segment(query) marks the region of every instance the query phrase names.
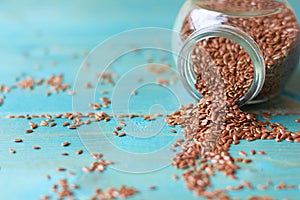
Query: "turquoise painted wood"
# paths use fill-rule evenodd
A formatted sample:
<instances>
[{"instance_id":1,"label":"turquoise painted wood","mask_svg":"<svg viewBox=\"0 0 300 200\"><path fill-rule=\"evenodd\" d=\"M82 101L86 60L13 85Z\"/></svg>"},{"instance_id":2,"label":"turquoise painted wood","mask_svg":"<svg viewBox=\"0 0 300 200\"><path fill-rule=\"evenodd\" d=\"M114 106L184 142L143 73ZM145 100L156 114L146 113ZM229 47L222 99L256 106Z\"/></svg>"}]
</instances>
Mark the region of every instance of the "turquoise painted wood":
<instances>
[{"instance_id":1,"label":"turquoise painted wood","mask_svg":"<svg viewBox=\"0 0 300 200\"><path fill-rule=\"evenodd\" d=\"M45 195L51 195L53 200L57 198L51 191L51 186L60 179L67 178L70 184L78 184L81 188L74 191L77 199L90 199L95 188L118 187L123 184L134 187L141 192L130 199L198 199L186 189L182 178L175 182L172 178L174 174L180 175L183 171L174 168L168 164L174 154L167 150L175 140L182 137L181 133L175 134L170 132L161 116L151 123L137 118L130 120L126 119L128 136L121 138L114 137L111 133L118 122L115 118L108 123L102 122L81 127L77 130L70 130L60 125L66 120L58 119L56 128L40 127L31 134L24 134L29 127L27 119L7 119L6 115L53 114L76 111L87 112L93 111L87 104L104 96L113 98L116 103L102 110L110 114L131 113L145 114L170 113L183 104L193 102L178 81L168 88L155 84L157 77L177 77L173 67L167 68L165 74L155 75L148 71L147 62L169 63L174 67L173 56L170 52L148 48L135 52L129 52L111 62L106 72L112 71L119 76L115 86L97 84L99 80L97 74L104 68L92 62L95 66L86 69L80 68L88 52L100 43L114 35L135 28L152 27L171 28L183 0L147 1L129 0L125 2L120 0L106 1L49 1L41 2L32 0L30 1L0 1L0 85L15 85L15 77L24 77L47 78L54 74L63 74L65 83L71 84L76 92L73 97L65 93L53 94L47 98L44 93L51 90L47 86L37 86L34 90L14 89L7 93L0 111L0 199L18 200L23 199L38 199ZM249 165L241 164L241 169L237 174L239 179L234 181L220 174L213 177L213 189L238 185L243 180L250 180L254 185L265 184L268 179L275 184L265 191L259 189L228 192L235 199L245 199L252 195L265 195L280 199L299 199L300 191L300 145L295 143L267 141L256 141L254 142L244 142L229 149L233 155L238 156L238 150L250 151L252 149L267 151L267 155L249 156L254 161ZM300 130L300 124L295 123L295 119L300 118L300 88L299 84L300 72L299 69L288 84L286 89L279 98L266 104L246 108L259 115L264 111L285 112L289 115L272 117L272 121L278 121L293 131ZM106 159L114 160L115 164L102 173L84 173L81 168L92 163L91 152L104 153ZM158 46L168 46L158 33L167 33L162 30L153 36L133 35L127 47L134 48L140 41ZM275 190L274 185L282 182L296 185L295 189ZM108 47L107 52L103 57L122 51L120 45L116 44ZM295 0L290 0L291 5L300 18L300 3ZM57 172L57 167L63 167L76 173L73 177L66 172ZM86 82L93 83L93 89L83 89ZM61 143L67 141L71 142L70 146L61 148ZM13 143L14 138L22 138L24 143ZM136 89L138 94L128 97L132 89ZM76 155L77 149L84 149L84 154ZM153 192L147 188L152 185L158 186ZM41 146L41 150L32 150L33 145ZM17 154L11 154L8 148L14 148ZM62 156L60 152L68 152L70 156ZM49 181L44 177L48 174L52 177ZM107 90L108 94L102 95L102 90ZM34 119L33 122L39 123L41 119ZM136 80L143 76L142 83Z\"/></svg>"}]
</instances>

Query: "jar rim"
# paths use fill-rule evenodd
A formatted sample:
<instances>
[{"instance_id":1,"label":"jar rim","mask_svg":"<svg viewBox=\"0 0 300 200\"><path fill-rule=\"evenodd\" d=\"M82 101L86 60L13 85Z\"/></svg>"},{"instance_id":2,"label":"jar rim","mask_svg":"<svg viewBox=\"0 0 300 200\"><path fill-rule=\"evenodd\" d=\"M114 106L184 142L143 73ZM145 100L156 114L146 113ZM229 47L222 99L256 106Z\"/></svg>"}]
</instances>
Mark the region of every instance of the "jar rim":
<instances>
[{"instance_id":1,"label":"jar rim","mask_svg":"<svg viewBox=\"0 0 300 200\"><path fill-rule=\"evenodd\" d=\"M265 65L263 56L261 51L256 42L246 33L234 27L226 25L220 24L218 25L214 25L203 28L196 31L187 38L183 44L178 59L178 70L182 80L185 87L188 91L194 98L198 100L201 98L201 94L199 92L194 86L196 82L194 70L191 64L190 60L195 44L204 39L215 37L222 38L226 38L238 44L244 48L250 57L254 67L254 76L251 85L248 90L236 103L239 107L247 103L248 103L258 95L263 86L265 79Z\"/></svg>"}]
</instances>

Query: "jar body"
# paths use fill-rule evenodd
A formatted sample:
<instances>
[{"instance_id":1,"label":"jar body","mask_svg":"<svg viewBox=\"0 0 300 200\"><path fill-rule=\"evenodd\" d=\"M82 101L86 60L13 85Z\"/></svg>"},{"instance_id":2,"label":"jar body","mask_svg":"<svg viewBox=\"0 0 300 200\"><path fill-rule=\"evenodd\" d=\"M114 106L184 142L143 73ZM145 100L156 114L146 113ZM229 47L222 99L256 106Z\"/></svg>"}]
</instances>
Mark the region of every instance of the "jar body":
<instances>
[{"instance_id":1,"label":"jar body","mask_svg":"<svg viewBox=\"0 0 300 200\"><path fill-rule=\"evenodd\" d=\"M209 27L225 25L244 34L241 38L246 37L254 42L260 50L260 54L264 61L264 72L263 83L259 91L246 99L245 103L257 103L266 101L278 95L293 72L299 64L300 46L300 37L299 26L295 15L287 2L270 0L187 0L179 13L174 29L179 32L180 37L174 41L175 47L180 49L200 32L205 32ZM235 80L242 79L246 80L243 82L234 82L231 84L245 84L237 89L241 90L245 88L244 94L250 86L254 77L242 75L253 72L251 66L255 68L255 63L241 61L244 59L248 61L251 56L234 56L237 55L244 55L245 52L250 54L247 49L243 52L242 48L236 46L234 50L232 48L235 44L228 40L214 37L195 41L195 45L194 49L200 46L202 50L205 49L205 53L210 54L212 61L221 68L234 68L239 73L235 73ZM191 78L185 76L197 76L199 72L182 75L182 79L186 79ZM186 68L186 65L178 63L179 69ZM197 66L199 61L191 60L192 65ZM227 51L231 58L225 59ZM209 45L216 48L212 51ZM196 89L202 94L201 88ZM192 54L196 57L196 50ZM243 65L236 64L243 62Z\"/></svg>"}]
</instances>

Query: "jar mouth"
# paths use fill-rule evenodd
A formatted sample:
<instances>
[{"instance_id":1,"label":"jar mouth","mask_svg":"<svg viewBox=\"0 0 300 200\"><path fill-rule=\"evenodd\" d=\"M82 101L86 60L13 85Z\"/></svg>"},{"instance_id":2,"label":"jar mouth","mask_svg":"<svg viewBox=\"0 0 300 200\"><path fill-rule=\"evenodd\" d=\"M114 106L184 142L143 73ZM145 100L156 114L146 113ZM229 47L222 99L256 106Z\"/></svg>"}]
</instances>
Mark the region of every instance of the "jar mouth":
<instances>
[{"instance_id":1,"label":"jar mouth","mask_svg":"<svg viewBox=\"0 0 300 200\"><path fill-rule=\"evenodd\" d=\"M254 2L249 2L245 1L245 4L241 5L239 4L235 4L231 1L225 0L200 0L202 1L196 0L192 0L193 5L204 9L221 13L225 15L234 16L252 17L259 16L263 16L268 15L275 14L281 11L282 3L283 3L287 2L284 0L269 0Z\"/></svg>"},{"instance_id":2,"label":"jar mouth","mask_svg":"<svg viewBox=\"0 0 300 200\"><path fill-rule=\"evenodd\" d=\"M244 32L234 27L226 25L215 25L206 27L199 30L190 35L185 41L180 51L178 59L178 69L182 80L185 87L192 96L197 100L201 100L201 95L199 91L195 88L196 78L196 74L193 66L191 61L194 48L197 43L205 39L212 38L225 38L230 40L243 47L250 57L254 68L254 72L253 79L251 85L245 94L237 100L236 105L241 106L248 103L258 95L263 86L265 78L265 66L263 56L258 46L254 40Z\"/></svg>"}]
</instances>

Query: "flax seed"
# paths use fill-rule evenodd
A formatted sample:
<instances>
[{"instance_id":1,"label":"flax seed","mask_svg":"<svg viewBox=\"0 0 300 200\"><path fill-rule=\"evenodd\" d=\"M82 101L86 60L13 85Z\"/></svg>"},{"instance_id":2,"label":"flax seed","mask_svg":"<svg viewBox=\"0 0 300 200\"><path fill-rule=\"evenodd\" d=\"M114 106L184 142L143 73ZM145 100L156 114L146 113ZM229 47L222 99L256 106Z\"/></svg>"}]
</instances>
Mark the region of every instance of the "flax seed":
<instances>
[{"instance_id":1,"label":"flax seed","mask_svg":"<svg viewBox=\"0 0 300 200\"><path fill-rule=\"evenodd\" d=\"M78 155L81 155L83 152L82 148L81 150L80 148L77 152Z\"/></svg>"},{"instance_id":2,"label":"flax seed","mask_svg":"<svg viewBox=\"0 0 300 200\"><path fill-rule=\"evenodd\" d=\"M239 151L239 155L246 157L248 155L243 151Z\"/></svg>"},{"instance_id":3,"label":"flax seed","mask_svg":"<svg viewBox=\"0 0 300 200\"><path fill-rule=\"evenodd\" d=\"M117 136L120 134L116 131L113 131L112 133Z\"/></svg>"},{"instance_id":4,"label":"flax seed","mask_svg":"<svg viewBox=\"0 0 300 200\"><path fill-rule=\"evenodd\" d=\"M64 142L60 145L63 147L66 147L70 145L72 143L68 142Z\"/></svg>"},{"instance_id":5,"label":"flax seed","mask_svg":"<svg viewBox=\"0 0 300 200\"><path fill-rule=\"evenodd\" d=\"M55 122L54 122L52 123L48 126L53 127L57 125Z\"/></svg>"},{"instance_id":6,"label":"flax seed","mask_svg":"<svg viewBox=\"0 0 300 200\"><path fill-rule=\"evenodd\" d=\"M92 171L87 167L85 166L81 169L85 172L89 172L88 173Z\"/></svg>"},{"instance_id":7,"label":"flax seed","mask_svg":"<svg viewBox=\"0 0 300 200\"><path fill-rule=\"evenodd\" d=\"M69 156L69 153L65 152L62 152L61 155L64 156Z\"/></svg>"},{"instance_id":8,"label":"flax seed","mask_svg":"<svg viewBox=\"0 0 300 200\"><path fill-rule=\"evenodd\" d=\"M46 179L49 180L51 179L51 176L50 175L46 175Z\"/></svg>"},{"instance_id":9,"label":"flax seed","mask_svg":"<svg viewBox=\"0 0 300 200\"><path fill-rule=\"evenodd\" d=\"M57 171L63 172L61 171L66 171L66 169L61 167L60 167L56 169L58 170Z\"/></svg>"},{"instance_id":10,"label":"flax seed","mask_svg":"<svg viewBox=\"0 0 300 200\"><path fill-rule=\"evenodd\" d=\"M295 121L296 123L300 123L300 119L296 119Z\"/></svg>"},{"instance_id":11,"label":"flax seed","mask_svg":"<svg viewBox=\"0 0 300 200\"><path fill-rule=\"evenodd\" d=\"M258 154L265 155L266 155L266 152L264 151L258 151Z\"/></svg>"},{"instance_id":12,"label":"flax seed","mask_svg":"<svg viewBox=\"0 0 300 200\"><path fill-rule=\"evenodd\" d=\"M32 146L33 149L38 150L42 148L39 146Z\"/></svg>"},{"instance_id":13,"label":"flax seed","mask_svg":"<svg viewBox=\"0 0 300 200\"><path fill-rule=\"evenodd\" d=\"M44 120L43 119L40 123L41 126L48 126L48 122Z\"/></svg>"},{"instance_id":14,"label":"flax seed","mask_svg":"<svg viewBox=\"0 0 300 200\"><path fill-rule=\"evenodd\" d=\"M133 95L137 95L137 91L135 90L134 90L130 93Z\"/></svg>"},{"instance_id":15,"label":"flax seed","mask_svg":"<svg viewBox=\"0 0 300 200\"><path fill-rule=\"evenodd\" d=\"M247 181L243 181L244 186L245 186L250 189L253 189L253 187L251 183Z\"/></svg>"},{"instance_id":16,"label":"flax seed","mask_svg":"<svg viewBox=\"0 0 300 200\"><path fill-rule=\"evenodd\" d=\"M71 124L69 122L65 122L61 125L64 127L69 126Z\"/></svg>"},{"instance_id":17,"label":"flax seed","mask_svg":"<svg viewBox=\"0 0 300 200\"><path fill-rule=\"evenodd\" d=\"M9 150L10 153L15 154L16 152L17 151L11 148Z\"/></svg>"},{"instance_id":18,"label":"flax seed","mask_svg":"<svg viewBox=\"0 0 300 200\"><path fill-rule=\"evenodd\" d=\"M27 132L25 133L33 133L33 130L29 129L25 131Z\"/></svg>"},{"instance_id":19,"label":"flax seed","mask_svg":"<svg viewBox=\"0 0 300 200\"><path fill-rule=\"evenodd\" d=\"M76 129L76 126L75 125L71 125L67 127L70 129Z\"/></svg>"},{"instance_id":20,"label":"flax seed","mask_svg":"<svg viewBox=\"0 0 300 200\"><path fill-rule=\"evenodd\" d=\"M155 186L149 186L149 188L148 186L149 190L156 190L158 188Z\"/></svg>"},{"instance_id":21,"label":"flax seed","mask_svg":"<svg viewBox=\"0 0 300 200\"><path fill-rule=\"evenodd\" d=\"M253 156L254 154L255 156L256 152L255 150L251 150L250 152Z\"/></svg>"},{"instance_id":22,"label":"flax seed","mask_svg":"<svg viewBox=\"0 0 300 200\"><path fill-rule=\"evenodd\" d=\"M118 137L123 137L127 135L125 134L127 133L123 132L119 134Z\"/></svg>"},{"instance_id":23,"label":"flax seed","mask_svg":"<svg viewBox=\"0 0 300 200\"><path fill-rule=\"evenodd\" d=\"M19 143L23 142L24 141L20 138L16 138L15 140L14 138L14 142Z\"/></svg>"},{"instance_id":24,"label":"flax seed","mask_svg":"<svg viewBox=\"0 0 300 200\"><path fill-rule=\"evenodd\" d=\"M245 164L250 163L253 161L250 159L246 159L242 161L244 162L242 163L247 163Z\"/></svg>"},{"instance_id":25,"label":"flax seed","mask_svg":"<svg viewBox=\"0 0 300 200\"><path fill-rule=\"evenodd\" d=\"M122 127L120 126L118 126L114 129L117 131L118 131L122 130Z\"/></svg>"},{"instance_id":26,"label":"flax seed","mask_svg":"<svg viewBox=\"0 0 300 200\"><path fill-rule=\"evenodd\" d=\"M76 173L72 171L68 171L68 174L71 175L76 175Z\"/></svg>"},{"instance_id":27,"label":"flax seed","mask_svg":"<svg viewBox=\"0 0 300 200\"><path fill-rule=\"evenodd\" d=\"M178 175L173 175L173 179L176 180L180 179L179 178Z\"/></svg>"},{"instance_id":28,"label":"flax seed","mask_svg":"<svg viewBox=\"0 0 300 200\"><path fill-rule=\"evenodd\" d=\"M174 129L170 129L170 132L175 133L176 133L178 132Z\"/></svg>"}]
</instances>

